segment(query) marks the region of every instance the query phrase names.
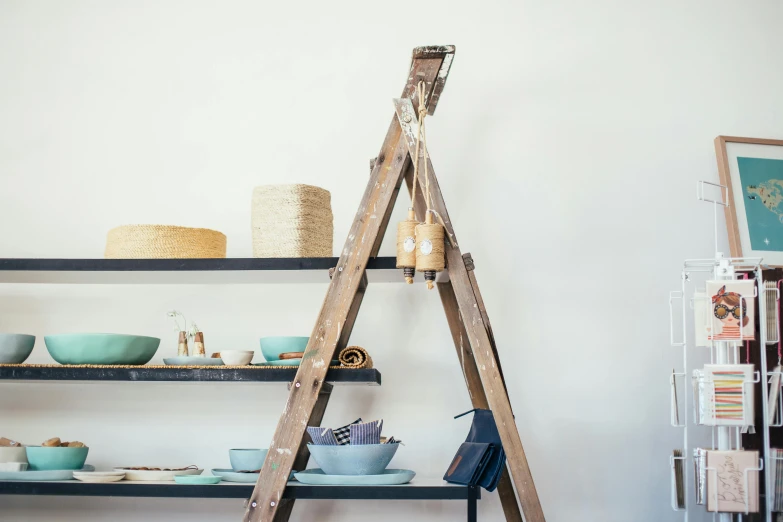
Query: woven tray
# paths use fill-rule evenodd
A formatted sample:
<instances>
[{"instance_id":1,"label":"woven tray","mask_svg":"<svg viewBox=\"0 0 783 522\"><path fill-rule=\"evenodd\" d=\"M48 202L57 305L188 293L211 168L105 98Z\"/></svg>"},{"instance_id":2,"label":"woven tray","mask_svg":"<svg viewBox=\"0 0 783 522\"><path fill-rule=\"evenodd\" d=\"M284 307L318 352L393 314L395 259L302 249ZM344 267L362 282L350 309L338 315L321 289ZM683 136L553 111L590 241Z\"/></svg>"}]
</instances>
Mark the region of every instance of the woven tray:
<instances>
[{"instance_id":1,"label":"woven tray","mask_svg":"<svg viewBox=\"0 0 783 522\"><path fill-rule=\"evenodd\" d=\"M176 259L193 258L226 258L226 236L220 232L208 229L160 225L125 225L113 229L108 232L104 257L108 259L163 259L172 258Z\"/></svg>"}]
</instances>

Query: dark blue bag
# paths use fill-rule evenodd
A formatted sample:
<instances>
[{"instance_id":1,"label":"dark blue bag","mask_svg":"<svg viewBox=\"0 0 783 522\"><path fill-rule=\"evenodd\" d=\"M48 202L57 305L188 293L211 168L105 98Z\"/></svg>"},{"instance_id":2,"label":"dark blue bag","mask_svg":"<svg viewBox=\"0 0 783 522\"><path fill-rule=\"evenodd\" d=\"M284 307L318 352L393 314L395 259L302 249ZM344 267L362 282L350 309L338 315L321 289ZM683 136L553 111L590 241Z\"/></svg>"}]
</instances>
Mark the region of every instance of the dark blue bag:
<instances>
[{"instance_id":1,"label":"dark blue bag","mask_svg":"<svg viewBox=\"0 0 783 522\"><path fill-rule=\"evenodd\" d=\"M486 409L474 409L459 415L455 419L472 412L474 416L469 433L465 442L460 448L444 478L445 481L469 485L479 485L489 491L494 491L498 485L505 463L505 455L498 430L491 411Z\"/></svg>"},{"instance_id":2,"label":"dark blue bag","mask_svg":"<svg viewBox=\"0 0 783 522\"><path fill-rule=\"evenodd\" d=\"M464 442L462 443L449 468L443 478L449 482L465 485L469 485L473 486L477 485L489 462L493 453L492 445L484 443L480 443Z\"/></svg>"}]
</instances>

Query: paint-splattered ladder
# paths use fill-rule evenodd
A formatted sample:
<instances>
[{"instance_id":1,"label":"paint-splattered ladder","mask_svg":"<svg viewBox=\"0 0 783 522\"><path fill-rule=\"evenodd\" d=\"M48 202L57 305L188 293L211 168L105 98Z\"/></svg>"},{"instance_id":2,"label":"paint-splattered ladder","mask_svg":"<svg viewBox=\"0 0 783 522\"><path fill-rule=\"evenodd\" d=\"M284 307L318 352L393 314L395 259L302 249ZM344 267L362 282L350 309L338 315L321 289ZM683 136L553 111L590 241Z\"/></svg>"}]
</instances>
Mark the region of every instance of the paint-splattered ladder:
<instances>
[{"instance_id":1,"label":"paint-splattered ladder","mask_svg":"<svg viewBox=\"0 0 783 522\"><path fill-rule=\"evenodd\" d=\"M409 75L401 99L395 100L396 114L391 123L380 153L372 165L371 177L342 252L317 321L305 351L305 356L291 387L288 400L269 447L269 453L244 515L244 522L286 522L290 515L294 502L282 498L291 470L305 468L309 456L304 438L307 425L320 425L332 389L324 380L330 361L336 353L347 345L367 286L365 269L369 259L377 255L403 180L411 190L413 181L411 157L415 154L415 139L418 124L413 105L418 103L416 87L421 80L425 82L428 113L433 114L445 84L455 51L453 45L415 48ZM438 282L438 288L474 407L489 408L493 412L507 456L507 465L498 488L507 521L521 521L520 504L527 522L544 522L544 517L511 409L490 324L475 277L473 261L469 254L461 254L432 165L429 162L431 205L443 219L454 245L446 243L448 277ZM424 205L421 186L414 204L419 220L423 220Z\"/></svg>"}]
</instances>

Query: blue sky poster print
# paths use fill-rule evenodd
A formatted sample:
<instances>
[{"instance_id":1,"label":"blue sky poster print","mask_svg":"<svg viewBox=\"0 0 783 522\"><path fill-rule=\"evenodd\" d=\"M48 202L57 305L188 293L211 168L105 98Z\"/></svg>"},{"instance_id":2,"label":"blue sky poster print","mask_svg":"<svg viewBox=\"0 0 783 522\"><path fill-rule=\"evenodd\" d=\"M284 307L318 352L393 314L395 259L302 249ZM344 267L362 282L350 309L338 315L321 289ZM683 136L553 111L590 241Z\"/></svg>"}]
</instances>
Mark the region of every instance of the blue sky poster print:
<instances>
[{"instance_id":1,"label":"blue sky poster print","mask_svg":"<svg viewBox=\"0 0 783 522\"><path fill-rule=\"evenodd\" d=\"M759 251L783 251L783 160L760 158L737 157L739 173L743 193L750 240L752 249Z\"/></svg>"}]
</instances>

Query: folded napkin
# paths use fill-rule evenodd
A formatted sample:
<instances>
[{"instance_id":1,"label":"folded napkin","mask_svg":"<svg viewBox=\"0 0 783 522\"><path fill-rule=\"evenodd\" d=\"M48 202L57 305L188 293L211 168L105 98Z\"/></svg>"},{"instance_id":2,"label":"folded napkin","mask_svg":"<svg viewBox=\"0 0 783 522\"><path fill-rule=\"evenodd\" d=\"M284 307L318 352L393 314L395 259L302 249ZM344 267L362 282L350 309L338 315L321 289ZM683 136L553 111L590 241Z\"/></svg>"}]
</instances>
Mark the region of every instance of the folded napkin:
<instances>
[{"instance_id":1,"label":"folded napkin","mask_svg":"<svg viewBox=\"0 0 783 522\"><path fill-rule=\"evenodd\" d=\"M381 433L383 425L383 419L366 423L351 424L349 427L350 433L350 445L363 445L380 444Z\"/></svg>"},{"instance_id":2,"label":"folded napkin","mask_svg":"<svg viewBox=\"0 0 783 522\"><path fill-rule=\"evenodd\" d=\"M359 346L349 346L340 351L338 358L341 366L355 369L366 368L373 368L373 362L367 350Z\"/></svg>"},{"instance_id":3,"label":"folded napkin","mask_svg":"<svg viewBox=\"0 0 783 522\"><path fill-rule=\"evenodd\" d=\"M335 446L339 445L337 440L331 428L311 427L307 427L307 431L311 438L314 445L322 445Z\"/></svg>"},{"instance_id":4,"label":"folded napkin","mask_svg":"<svg viewBox=\"0 0 783 522\"><path fill-rule=\"evenodd\" d=\"M352 423L336 429L317 427L308 427L307 430L311 437L313 444L318 445L346 445L350 443L350 425L361 423L362 419L360 418Z\"/></svg>"}]
</instances>

